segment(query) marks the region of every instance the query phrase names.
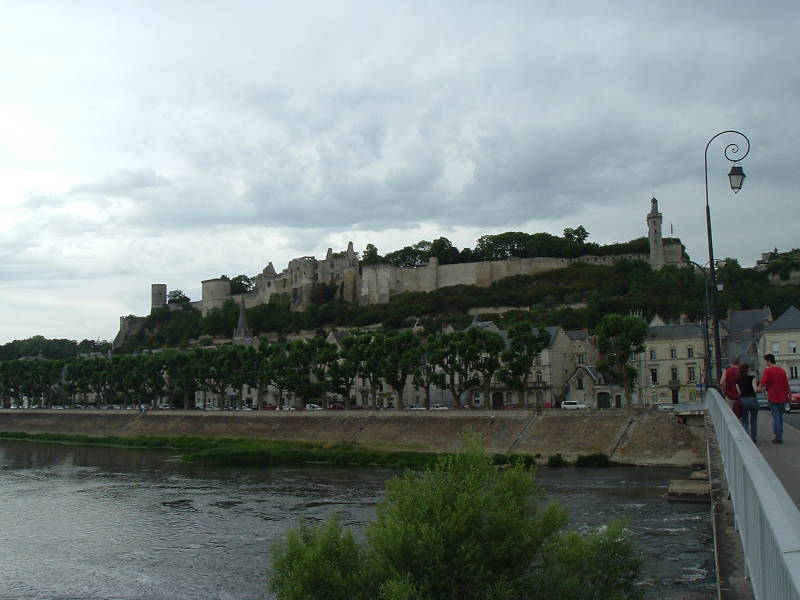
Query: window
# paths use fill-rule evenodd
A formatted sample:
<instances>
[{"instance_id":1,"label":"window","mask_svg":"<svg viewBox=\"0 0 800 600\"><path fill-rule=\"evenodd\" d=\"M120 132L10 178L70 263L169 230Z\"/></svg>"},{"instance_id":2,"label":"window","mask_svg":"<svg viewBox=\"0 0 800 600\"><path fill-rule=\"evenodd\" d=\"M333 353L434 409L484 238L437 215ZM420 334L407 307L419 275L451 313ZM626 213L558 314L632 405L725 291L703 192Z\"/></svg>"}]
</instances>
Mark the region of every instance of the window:
<instances>
[{"instance_id":1,"label":"window","mask_svg":"<svg viewBox=\"0 0 800 600\"><path fill-rule=\"evenodd\" d=\"M534 364L539 365L542 363L542 354L540 353L538 353L535 358Z\"/></svg>"},{"instance_id":2,"label":"window","mask_svg":"<svg viewBox=\"0 0 800 600\"><path fill-rule=\"evenodd\" d=\"M793 341L789 341L791 342L788 342L789 352L791 354L797 354L797 343Z\"/></svg>"},{"instance_id":3,"label":"window","mask_svg":"<svg viewBox=\"0 0 800 600\"><path fill-rule=\"evenodd\" d=\"M798 379L798 366L796 365L792 365L789 367L790 371L790 378L793 379Z\"/></svg>"},{"instance_id":4,"label":"window","mask_svg":"<svg viewBox=\"0 0 800 600\"><path fill-rule=\"evenodd\" d=\"M772 342L771 345L771 353L774 355L780 355L780 342Z\"/></svg>"},{"instance_id":5,"label":"window","mask_svg":"<svg viewBox=\"0 0 800 600\"><path fill-rule=\"evenodd\" d=\"M671 371L671 381L676 382L678 381L678 369L672 366Z\"/></svg>"},{"instance_id":6,"label":"window","mask_svg":"<svg viewBox=\"0 0 800 600\"><path fill-rule=\"evenodd\" d=\"M583 378L581 377L577 377L576 380L576 386L577 390L582 390L584 389L584 385Z\"/></svg>"},{"instance_id":7,"label":"window","mask_svg":"<svg viewBox=\"0 0 800 600\"><path fill-rule=\"evenodd\" d=\"M694 382L695 380L695 367L689 367L687 368L688 376L688 381L690 382Z\"/></svg>"},{"instance_id":8,"label":"window","mask_svg":"<svg viewBox=\"0 0 800 600\"><path fill-rule=\"evenodd\" d=\"M670 358L672 359L676 359L677 357L677 351L675 348L671 348L673 349L670 349Z\"/></svg>"},{"instance_id":9,"label":"window","mask_svg":"<svg viewBox=\"0 0 800 600\"><path fill-rule=\"evenodd\" d=\"M582 354L577 354L576 356L576 360L577 364L581 365L584 364L584 355Z\"/></svg>"},{"instance_id":10,"label":"window","mask_svg":"<svg viewBox=\"0 0 800 600\"><path fill-rule=\"evenodd\" d=\"M650 349L649 352L649 359L652 360L656 360L656 352L654 349Z\"/></svg>"},{"instance_id":11,"label":"window","mask_svg":"<svg viewBox=\"0 0 800 600\"><path fill-rule=\"evenodd\" d=\"M543 383L543 376L540 370L535 373L535 380L537 384L539 384Z\"/></svg>"},{"instance_id":12,"label":"window","mask_svg":"<svg viewBox=\"0 0 800 600\"><path fill-rule=\"evenodd\" d=\"M658 370L656 369L650 369L650 380L651 384L657 384L658 382Z\"/></svg>"},{"instance_id":13,"label":"window","mask_svg":"<svg viewBox=\"0 0 800 600\"><path fill-rule=\"evenodd\" d=\"M694 348L692 347L688 347L687 350L687 358L691 359L692 358L694 357Z\"/></svg>"}]
</instances>

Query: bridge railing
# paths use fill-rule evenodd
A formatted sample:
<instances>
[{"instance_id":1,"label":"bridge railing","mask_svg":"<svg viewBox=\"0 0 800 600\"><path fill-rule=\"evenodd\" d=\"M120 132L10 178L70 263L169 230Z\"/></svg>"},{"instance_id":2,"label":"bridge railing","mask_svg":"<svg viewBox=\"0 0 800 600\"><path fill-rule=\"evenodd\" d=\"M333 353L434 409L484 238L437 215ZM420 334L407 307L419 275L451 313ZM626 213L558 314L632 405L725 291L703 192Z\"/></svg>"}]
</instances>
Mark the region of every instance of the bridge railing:
<instances>
[{"instance_id":1,"label":"bridge railing","mask_svg":"<svg viewBox=\"0 0 800 600\"><path fill-rule=\"evenodd\" d=\"M777 599L800 600L800 512L771 468L753 443L725 401L716 390L708 390L704 398L715 428L719 444L729 491L734 510L736 526L740 535L745 556L746 573L750 580L756 600L770 600ZM800 460L800 456L792 456L792 460Z\"/></svg>"}]
</instances>

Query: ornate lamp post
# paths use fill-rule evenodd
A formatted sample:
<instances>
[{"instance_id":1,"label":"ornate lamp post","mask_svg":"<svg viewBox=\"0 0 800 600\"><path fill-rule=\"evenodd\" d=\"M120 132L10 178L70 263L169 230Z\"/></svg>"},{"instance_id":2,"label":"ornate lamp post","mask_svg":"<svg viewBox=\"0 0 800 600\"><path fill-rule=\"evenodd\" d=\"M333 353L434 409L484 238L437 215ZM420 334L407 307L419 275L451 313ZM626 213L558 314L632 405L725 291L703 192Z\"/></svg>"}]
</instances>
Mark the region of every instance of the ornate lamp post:
<instances>
[{"instance_id":1,"label":"ornate lamp post","mask_svg":"<svg viewBox=\"0 0 800 600\"><path fill-rule=\"evenodd\" d=\"M729 143L724 150L724 155L727 160L734 163L728 175L732 191L736 193L741 189L745 176L741 166L736 163L744 159L750 151L750 141L743 133L733 130L727 130L718 133L710 139L705 148L705 186L706 208L707 234L709 254L710 290L709 306L712 319L715 361L714 382L718 382L721 376L722 367L721 358L721 346L719 326L719 318L717 308L717 281L713 247L708 188L708 148L716 138L726 134L738 135L747 143L742 153L738 143Z\"/></svg>"}]
</instances>

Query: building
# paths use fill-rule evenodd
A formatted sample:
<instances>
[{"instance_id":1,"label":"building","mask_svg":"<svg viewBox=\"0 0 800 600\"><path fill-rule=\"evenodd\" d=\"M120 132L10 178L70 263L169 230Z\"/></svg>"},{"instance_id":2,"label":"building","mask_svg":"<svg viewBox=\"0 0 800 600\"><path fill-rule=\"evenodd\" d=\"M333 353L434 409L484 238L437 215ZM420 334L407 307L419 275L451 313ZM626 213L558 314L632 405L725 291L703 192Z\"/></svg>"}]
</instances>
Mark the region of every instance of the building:
<instances>
[{"instance_id":1,"label":"building","mask_svg":"<svg viewBox=\"0 0 800 600\"><path fill-rule=\"evenodd\" d=\"M701 397L705 368L703 324L685 322L674 324L666 324L657 315L647 327L643 351L638 355L637 373L638 403L642 405L689 403L697 402Z\"/></svg>"},{"instance_id":2,"label":"building","mask_svg":"<svg viewBox=\"0 0 800 600\"><path fill-rule=\"evenodd\" d=\"M800 380L800 354L797 347L800 342L800 311L792 305L777 319L765 327L759 336L757 345L759 358L769 353L774 354L776 361L776 365L781 366L787 373L790 380ZM759 362L755 362L756 367L759 371L763 365Z\"/></svg>"}]
</instances>

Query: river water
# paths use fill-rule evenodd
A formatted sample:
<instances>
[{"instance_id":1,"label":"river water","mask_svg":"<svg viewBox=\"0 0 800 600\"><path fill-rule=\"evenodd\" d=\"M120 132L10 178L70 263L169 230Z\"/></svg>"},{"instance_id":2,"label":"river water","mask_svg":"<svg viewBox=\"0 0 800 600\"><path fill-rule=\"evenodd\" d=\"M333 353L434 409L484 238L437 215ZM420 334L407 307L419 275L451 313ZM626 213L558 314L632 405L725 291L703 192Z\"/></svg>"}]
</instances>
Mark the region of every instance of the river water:
<instances>
[{"instance_id":1,"label":"river water","mask_svg":"<svg viewBox=\"0 0 800 600\"><path fill-rule=\"evenodd\" d=\"M0 600L168 600L185 599L258 600L271 598L266 589L270 541L303 518L313 522L322 521L333 511L341 511L344 524L361 529L374 517L374 504L382 498L385 480L397 472L377 469L285 468L246 471L209 469L177 462L168 452L53 445L25 442L0 441ZM670 479L686 477L686 470L617 467L603 470L541 469L536 478L547 494L570 510L571 527L586 532L620 516L627 516L648 559L647 583L652 598L709 598L714 596L714 562L708 506L668 503L663 497Z\"/></svg>"}]
</instances>

